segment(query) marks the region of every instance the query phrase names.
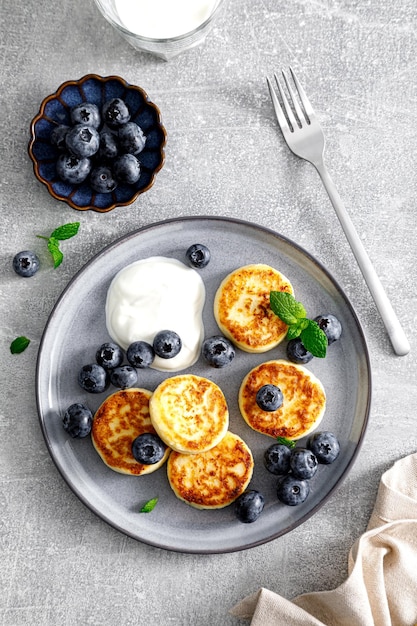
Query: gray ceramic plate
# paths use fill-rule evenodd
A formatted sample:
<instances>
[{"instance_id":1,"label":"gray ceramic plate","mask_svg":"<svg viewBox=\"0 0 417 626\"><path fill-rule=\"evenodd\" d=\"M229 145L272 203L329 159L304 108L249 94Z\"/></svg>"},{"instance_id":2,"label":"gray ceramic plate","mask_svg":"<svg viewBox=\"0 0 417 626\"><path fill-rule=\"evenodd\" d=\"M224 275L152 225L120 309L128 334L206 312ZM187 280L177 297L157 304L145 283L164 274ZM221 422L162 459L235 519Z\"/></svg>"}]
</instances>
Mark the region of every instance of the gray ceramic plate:
<instances>
[{"instance_id":1,"label":"gray ceramic plate","mask_svg":"<svg viewBox=\"0 0 417 626\"><path fill-rule=\"evenodd\" d=\"M360 325L352 307L336 282L318 262L294 243L271 231L246 222L221 218L194 217L161 222L131 233L106 248L88 263L71 281L59 299L50 317L41 342L37 367L37 401L41 425L48 449L57 467L68 484L80 499L103 520L135 539L166 549L194 553L217 553L245 549L271 540L292 530L317 511L348 473L358 452L365 430L369 413L371 389L369 355ZM332 466L322 466L312 481L310 494L305 503L296 507L288 507L278 502L275 493L276 478L263 468L263 453L273 440L250 429L240 416L237 403L238 388L244 375L257 364L268 359L285 357L285 343L265 355L251 355L238 351L235 359L229 367L216 371L201 360L189 370L213 380L224 390L230 410L230 430L239 434L250 445L256 466L250 487L263 491L266 501L264 512L254 524L243 524L235 519L233 505L222 510L206 511L196 510L177 499L169 487L165 467L148 476L132 477L116 473L105 466L93 448L89 437L81 440L69 438L62 427L62 414L72 402L86 402L94 411L106 396L86 394L77 384L77 374L82 365L93 361L97 347L109 339L106 330L104 308L107 288L116 272L126 265L141 258L159 255L185 260L185 251L192 243L204 243L212 252L211 263L201 271L207 293L204 317L206 336L218 333L212 312L213 295L222 278L240 265L263 262L277 268L292 281L296 298L304 304L310 317L330 311L342 321L343 337L331 346L325 359L313 359L308 366L321 380L327 392L327 409L320 428L336 432L341 444L341 454ZM167 374L151 370L142 370L138 385L152 390ZM138 512L146 501L157 496L159 500L154 510L147 514Z\"/></svg>"}]
</instances>

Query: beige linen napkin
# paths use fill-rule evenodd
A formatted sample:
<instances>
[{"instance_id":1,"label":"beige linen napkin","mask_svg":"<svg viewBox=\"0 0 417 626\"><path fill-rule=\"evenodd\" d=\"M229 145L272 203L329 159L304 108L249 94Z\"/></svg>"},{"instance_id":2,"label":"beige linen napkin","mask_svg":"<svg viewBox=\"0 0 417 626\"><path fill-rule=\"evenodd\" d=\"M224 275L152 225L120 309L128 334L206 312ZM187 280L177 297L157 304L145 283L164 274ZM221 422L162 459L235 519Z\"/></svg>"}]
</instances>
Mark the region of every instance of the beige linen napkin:
<instances>
[{"instance_id":1,"label":"beige linen napkin","mask_svg":"<svg viewBox=\"0 0 417 626\"><path fill-rule=\"evenodd\" d=\"M231 610L232 615L252 619L251 626L360 626L417 626L417 452L398 461L382 475L374 508L366 531L353 545L349 554L348 567L349 577L335 590L303 594L290 601L264 588L243 600Z\"/></svg>"}]
</instances>

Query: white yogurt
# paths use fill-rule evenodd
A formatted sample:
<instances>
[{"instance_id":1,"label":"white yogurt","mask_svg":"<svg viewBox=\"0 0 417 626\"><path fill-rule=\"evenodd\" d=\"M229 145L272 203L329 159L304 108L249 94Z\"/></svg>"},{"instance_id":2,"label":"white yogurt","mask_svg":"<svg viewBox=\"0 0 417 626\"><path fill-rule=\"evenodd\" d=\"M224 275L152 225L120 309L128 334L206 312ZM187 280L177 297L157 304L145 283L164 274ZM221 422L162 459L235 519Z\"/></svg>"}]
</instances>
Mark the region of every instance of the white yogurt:
<instances>
[{"instance_id":1,"label":"white yogurt","mask_svg":"<svg viewBox=\"0 0 417 626\"><path fill-rule=\"evenodd\" d=\"M182 347L178 355L170 359L164 359L156 356L152 368L163 371L179 371L192 365L198 360L204 335L202 313L205 300L205 289L204 284L198 272L175 259L163 257L150 257L131 264L119 271L112 281L108 290L106 302L106 323L108 331L113 340L126 350L133 341L144 340L152 345L155 335L162 330L173 330L181 337Z\"/></svg>"},{"instance_id":2,"label":"white yogurt","mask_svg":"<svg viewBox=\"0 0 417 626\"><path fill-rule=\"evenodd\" d=\"M160 39L176 37L194 30L209 18L217 4L219 0L115 0L115 7L121 22L129 31L144 37Z\"/></svg>"}]
</instances>

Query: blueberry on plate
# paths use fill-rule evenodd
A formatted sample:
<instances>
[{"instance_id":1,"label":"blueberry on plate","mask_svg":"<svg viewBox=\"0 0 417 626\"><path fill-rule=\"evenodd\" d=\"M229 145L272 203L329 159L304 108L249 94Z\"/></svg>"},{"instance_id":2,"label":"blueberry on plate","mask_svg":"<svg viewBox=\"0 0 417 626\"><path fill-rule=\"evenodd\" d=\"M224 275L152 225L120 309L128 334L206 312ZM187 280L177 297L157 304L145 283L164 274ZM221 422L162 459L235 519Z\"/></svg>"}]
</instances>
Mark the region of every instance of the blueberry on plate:
<instances>
[{"instance_id":1,"label":"blueberry on plate","mask_svg":"<svg viewBox=\"0 0 417 626\"><path fill-rule=\"evenodd\" d=\"M70 405L65 412L63 419L63 426L66 432L73 438L85 438L91 431L93 420L93 415L90 409L85 405L81 403L75 403Z\"/></svg>"},{"instance_id":2,"label":"blueberry on plate","mask_svg":"<svg viewBox=\"0 0 417 626\"><path fill-rule=\"evenodd\" d=\"M323 314L318 316L314 319L326 335L329 345L340 338L342 331L342 326L339 320L332 314Z\"/></svg>"},{"instance_id":3,"label":"blueberry on plate","mask_svg":"<svg viewBox=\"0 0 417 626\"><path fill-rule=\"evenodd\" d=\"M258 519L264 508L264 503L265 503L263 494L256 490L247 490L236 499L235 504L235 514L238 520L244 523L250 523L254 522Z\"/></svg>"},{"instance_id":4,"label":"blueberry on plate","mask_svg":"<svg viewBox=\"0 0 417 626\"><path fill-rule=\"evenodd\" d=\"M52 145L56 146L57 149L61 151L66 151L66 143L65 141L66 135L70 129L70 127L62 124L55 127L52 131L50 137L50 141Z\"/></svg>"},{"instance_id":5,"label":"blueberry on plate","mask_svg":"<svg viewBox=\"0 0 417 626\"><path fill-rule=\"evenodd\" d=\"M128 108L126 104L122 99L118 98L114 98L110 100L105 102L102 108L102 116L103 120L108 126L112 128L116 128L125 124L130 120L130 113Z\"/></svg>"},{"instance_id":6,"label":"blueberry on plate","mask_svg":"<svg viewBox=\"0 0 417 626\"><path fill-rule=\"evenodd\" d=\"M187 249L186 253L186 257L190 265L195 268L201 269L207 266L210 260L211 256L210 250L206 246L202 244L193 244Z\"/></svg>"},{"instance_id":7,"label":"blueberry on plate","mask_svg":"<svg viewBox=\"0 0 417 626\"><path fill-rule=\"evenodd\" d=\"M121 365L124 357L122 348L115 343L111 342L106 342L100 346L96 353L96 359L97 363L107 370L113 369Z\"/></svg>"},{"instance_id":8,"label":"blueberry on plate","mask_svg":"<svg viewBox=\"0 0 417 626\"><path fill-rule=\"evenodd\" d=\"M283 395L281 389L275 385L271 384L266 384L259 388L256 394L256 402L259 408L264 411L271 412L278 410L282 406L283 402Z\"/></svg>"},{"instance_id":9,"label":"blueberry on plate","mask_svg":"<svg viewBox=\"0 0 417 626\"><path fill-rule=\"evenodd\" d=\"M300 338L298 337L290 340L287 344L286 352L288 359L294 363L299 364L306 364L313 359L313 354L306 350Z\"/></svg>"},{"instance_id":10,"label":"blueberry on plate","mask_svg":"<svg viewBox=\"0 0 417 626\"><path fill-rule=\"evenodd\" d=\"M153 343L153 348L156 355L160 357L165 359L169 359L175 357L180 351L182 347L182 343L181 339L178 334L174 331L170 330L163 330L158 333L155 337Z\"/></svg>"},{"instance_id":11,"label":"blueberry on plate","mask_svg":"<svg viewBox=\"0 0 417 626\"><path fill-rule=\"evenodd\" d=\"M129 365L124 365L114 368L110 373L110 381L114 386L124 390L125 389L133 387L137 384L138 378L137 374L136 369Z\"/></svg>"},{"instance_id":12,"label":"blueberry on plate","mask_svg":"<svg viewBox=\"0 0 417 626\"><path fill-rule=\"evenodd\" d=\"M14 270L19 276L24 277L31 277L39 270L40 262L38 257L33 251L25 250L18 253L14 256L12 264Z\"/></svg>"},{"instance_id":13,"label":"blueberry on plate","mask_svg":"<svg viewBox=\"0 0 417 626\"><path fill-rule=\"evenodd\" d=\"M117 182L110 167L103 165L99 165L92 170L90 176L90 182L92 189L98 193L109 193L113 191L117 186Z\"/></svg>"},{"instance_id":14,"label":"blueberry on plate","mask_svg":"<svg viewBox=\"0 0 417 626\"><path fill-rule=\"evenodd\" d=\"M109 385L109 376L105 369L97 363L91 363L83 366L79 372L78 377L78 381L81 387L86 391L90 393L101 393L106 390Z\"/></svg>"},{"instance_id":15,"label":"blueberry on plate","mask_svg":"<svg viewBox=\"0 0 417 626\"><path fill-rule=\"evenodd\" d=\"M315 433L308 438L307 443L307 448L311 450L316 457L319 463L324 464L330 464L334 462L338 456L340 451L340 445L338 440L334 434L328 431L324 431Z\"/></svg>"},{"instance_id":16,"label":"blueberry on plate","mask_svg":"<svg viewBox=\"0 0 417 626\"><path fill-rule=\"evenodd\" d=\"M144 149L146 141L146 138L141 128L134 122L128 122L119 128L118 135L119 144L122 152L129 153L133 155L139 154Z\"/></svg>"},{"instance_id":17,"label":"blueberry on plate","mask_svg":"<svg viewBox=\"0 0 417 626\"><path fill-rule=\"evenodd\" d=\"M301 448L295 448L291 451L290 460L290 469L294 477L303 480L311 479L316 474L318 467L318 460L312 451L308 449L299 447Z\"/></svg>"},{"instance_id":18,"label":"blueberry on plate","mask_svg":"<svg viewBox=\"0 0 417 626\"><path fill-rule=\"evenodd\" d=\"M289 447L283 444L278 443L274 443L264 452L264 465L269 472L275 475L284 475L288 473L290 469L290 461L291 451Z\"/></svg>"},{"instance_id":19,"label":"blueberry on plate","mask_svg":"<svg viewBox=\"0 0 417 626\"><path fill-rule=\"evenodd\" d=\"M56 170L60 179L71 184L80 184L87 178L91 170L91 162L89 158L80 158L67 152L60 154L56 162Z\"/></svg>"},{"instance_id":20,"label":"blueberry on plate","mask_svg":"<svg viewBox=\"0 0 417 626\"><path fill-rule=\"evenodd\" d=\"M140 163L134 154L127 153L120 156L115 159L112 166L115 177L121 182L128 184L133 184L139 180L141 172Z\"/></svg>"},{"instance_id":21,"label":"blueberry on plate","mask_svg":"<svg viewBox=\"0 0 417 626\"><path fill-rule=\"evenodd\" d=\"M73 106L70 111L70 115L71 121L73 125L82 124L87 126L91 126L97 129L101 123L101 117L100 112L98 108L95 104L89 102L86 102Z\"/></svg>"},{"instance_id":22,"label":"blueberry on plate","mask_svg":"<svg viewBox=\"0 0 417 626\"><path fill-rule=\"evenodd\" d=\"M290 474L288 474L280 479L279 479L277 487L277 498L283 503L290 506L295 506L304 502L309 494L310 489L307 481L298 479Z\"/></svg>"},{"instance_id":23,"label":"blueberry on plate","mask_svg":"<svg viewBox=\"0 0 417 626\"><path fill-rule=\"evenodd\" d=\"M135 438L132 444L132 453L136 461L145 465L152 465L162 460L164 456L167 447L157 434L149 433L144 433Z\"/></svg>"},{"instance_id":24,"label":"blueberry on plate","mask_svg":"<svg viewBox=\"0 0 417 626\"><path fill-rule=\"evenodd\" d=\"M153 347L148 342L142 341L136 341L129 345L126 354L128 362L129 360L130 365L136 368L143 369L150 367L153 362L155 357L155 353Z\"/></svg>"},{"instance_id":25,"label":"blueberry on plate","mask_svg":"<svg viewBox=\"0 0 417 626\"><path fill-rule=\"evenodd\" d=\"M202 347L202 354L206 361L212 366L216 368L221 368L227 366L235 358L235 350L233 345L229 340L222 336L213 336L204 340Z\"/></svg>"},{"instance_id":26,"label":"blueberry on plate","mask_svg":"<svg viewBox=\"0 0 417 626\"><path fill-rule=\"evenodd\" d=\"M98 151L100 142L99 133L94 127L83 124L77 124L70 129L66 135L65 139L67 148L72 154L81 158L85 158L93 156Z\"/></svg>"},{"instance_id":27,"label":"blueberry on plate","mask_svg":"<svg viewBox=\"0 0 417 626\"><path fill-rule=\"evenodd\" d=\"M101 158L105 160L109 159L113 159L117 156L119 152L117 140L114 134L108 130L102 130L100 133L100 142L99 149L98 153Z\"/></svg>"}]
</instances>

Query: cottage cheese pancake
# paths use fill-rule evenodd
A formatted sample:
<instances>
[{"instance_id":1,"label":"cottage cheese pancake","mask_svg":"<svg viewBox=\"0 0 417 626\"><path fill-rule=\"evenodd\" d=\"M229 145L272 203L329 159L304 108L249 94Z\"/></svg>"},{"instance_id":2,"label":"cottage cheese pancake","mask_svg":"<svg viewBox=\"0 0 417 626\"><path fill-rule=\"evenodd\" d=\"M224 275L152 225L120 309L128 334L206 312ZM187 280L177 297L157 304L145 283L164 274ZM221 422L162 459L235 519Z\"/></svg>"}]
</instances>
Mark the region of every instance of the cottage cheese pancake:
<instances>
[{"instance_id":1,"label":"cottage cheese pancake","mask_svg":"<svg viewBox=\"0 0 417 626\"><path fill-rule=\"evenodd\" d=\"M241 267L229 274L221 283L216 293L214 301L214 313L217 323L223 334L244 351L256 353L262 353L275 347L286 335L287 327L272 311L269 303L270 291L283 291L293 294L293 289L291 284L285 276L270 266L262 264L254 264Z\"/></svg>"},{"instance_id":2,"label":"cottage cheese pancake","mask_svg":"<svg viewBox=\"0 0 417 626\"><path fill-rule=\"evenodd\" d=\"M170 451L168 447L162 460L152 465L144 465L136 461L131 450L132 444L136 437L144 433L155 433L149 414L149 400L152 394L149 390L137 388L132 388L116 392L108 397L97 410L94 417L91 434L94 447L106 465L115 471L126 474L137 475L149 474L162 466L168 458Z\"/></svg>"},{"instance_id":3,"label":"cottage cheese pancake","mask_svg":"<svg viewBox=\"0 0 417 626\"><path fill-rule=\"evenodd\" d=\"M238 436L228 431L220 443L208 451L203 453L192 455L172 452L167 465L168 480L177 497L194 507L201 509L209 509L222 508L232 503L246 488L251 480L254 464L251 452L246 443Z\"/></svg>"},{"instance_id":4,"label":"cottage cheese pancake","mask_svg":"<svg viewBox=\"0 0 417 626\"><path fill-rule=\"evenodd\" d=\"M194 375L185 375L171 377L163 381L155 390L150 401L150 413L153 426L162 440L172 449L183 453L194 454L206 451L218 444L224 436L228 429L229 415L226 400L220 388L213 382L205 378Z\"/></svg>"},{"instance_id":5,"label":"cottage cheese pancake","mask_svg":"<svg viewBox=\"0 0 417 626\"><path fill-rule=\"evenodd\" d=\"M257 431L275 438L280 436L292 439L298 439L308 434L318 426L324 414L326 405L326 397L324 389L319 379L303 366L291 363L285 360L276 360L262 363L250 371L243 380L239 392L239 407L243 417L250 427ZM256 402L256 393L265 384L273 384L281 389L283 396L283 403L280 408L275 411L270 412L262 410Z\"/></svg>"}]
</instances>

